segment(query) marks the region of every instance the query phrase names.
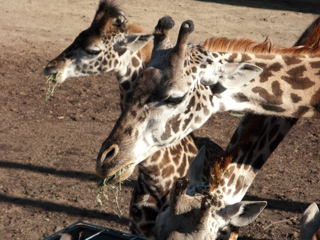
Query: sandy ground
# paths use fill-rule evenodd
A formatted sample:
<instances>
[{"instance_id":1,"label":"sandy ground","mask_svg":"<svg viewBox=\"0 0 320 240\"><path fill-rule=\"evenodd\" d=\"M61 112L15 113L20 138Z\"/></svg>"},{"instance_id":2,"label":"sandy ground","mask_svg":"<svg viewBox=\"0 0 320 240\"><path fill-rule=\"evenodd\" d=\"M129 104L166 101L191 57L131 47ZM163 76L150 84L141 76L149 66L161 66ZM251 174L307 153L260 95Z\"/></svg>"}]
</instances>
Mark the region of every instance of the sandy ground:
<instances>
[{"instance_id":1,"label":"sandy ground","mask_svg":"<svg viewBox=\"0 0 320 240\"><path fill-rule=\"evenodd\" d=\"M42 70L48 61L57 55L72 42L79 32L89 26L99 2L95 0L66 0L62 1L36 0L24 0L6 1L0 0L0 115L2 120L0 124L0 235L2 239L41 239L78 220L82 220L107 227L128 231L128 207L134 179L123 186L120 202L124 214L120 219L114 211L114 203L105 201L101 207L96 201L98 178L94 174L95 159L103 141L108 135L120 112L118 91L113 74L87 78L70 79L56 89L54 97L49 101L45 101L45 93L48 87ZM267 200L269 205L255 223L241 230L241 239L298 239L299 217L306 207L313 201L320 203L319 163L320 153L320 120L300 120L272 156L259 174L248 193L248 198ZM192 19L195 24L195 32L191 38L192 42L199 43L212 36L243 37L263 41L267 35L278 45L291 46L304 30L317 16L318 12L305 6L293 7L287 4L267 4L263 1L237 1L238 5L222 4L214 1L166 0L159 1L141 0L119 2L129 20L140 23L147 32L151 32L159 19L166 14L172 16L178 26L186 19ZM208 123L195 133L207 136L225 148L240 119L225 113L212 117ZM179 28L176 27L171 36L175 36Z\"/></svg>"}]
</instances>

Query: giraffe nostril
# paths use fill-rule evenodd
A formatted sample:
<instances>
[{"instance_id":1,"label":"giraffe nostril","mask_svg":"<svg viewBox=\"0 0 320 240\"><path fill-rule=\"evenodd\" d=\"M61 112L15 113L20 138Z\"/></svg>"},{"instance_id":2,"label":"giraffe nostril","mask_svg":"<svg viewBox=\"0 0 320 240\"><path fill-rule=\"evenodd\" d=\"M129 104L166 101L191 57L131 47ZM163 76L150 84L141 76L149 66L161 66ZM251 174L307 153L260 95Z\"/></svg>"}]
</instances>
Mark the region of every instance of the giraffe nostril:
<instances>
[{"instance_id":1,"label":"giraffe nostril","mask_svg":"<svg viewBox=\"0 0 320 240\"><path fill-rule=\"evenodd\" d=\"M45 75L49 75L58 73L58 70L56 68L56 62L52 62L52 61L48 63L44 69L44 73Z\"/></svg>"},{"instance_id":2,"label":"giraffe nostril","mask_svg":"<svg viewBox=\"0 0 320 240\"><path fill-rule=\"evenodd\" d=\"M119 146L116 144L114 144L111 146L106 150L104 152L101 158L101 163L103 164L104 162L112 160L118 153L119 151Z\"/></svg>"}]
</instances>

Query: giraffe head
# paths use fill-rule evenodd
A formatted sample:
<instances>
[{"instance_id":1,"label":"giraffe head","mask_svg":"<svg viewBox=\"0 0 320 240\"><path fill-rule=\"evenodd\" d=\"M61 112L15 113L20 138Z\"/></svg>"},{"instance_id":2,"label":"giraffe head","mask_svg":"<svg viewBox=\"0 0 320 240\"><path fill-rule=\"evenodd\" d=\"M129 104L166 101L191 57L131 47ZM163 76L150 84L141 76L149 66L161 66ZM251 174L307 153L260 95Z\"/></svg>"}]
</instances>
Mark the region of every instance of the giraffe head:
<instances>
[{"instance_id":1,"label":"giraffe head","mask_svg":"<svg viewBox=\"0 0 320 240\"><path fill-rule=\"evenodd\" d=\"M143 30L137 24L128 24L125 16L111 0L101 0L97 11L90 27L79 34L71 45L65 49L62 53L48 63L43 72L47 75L60 73L60 77L55 80L59 83L64 82L67 78L72 77L86 76L90 75L103 73L111 71L122 71L122 74L127 74L128 61L132 61L131 66L138 69L129 69L137 75L141 67L141 60L144 56L144 62L149 60L148 51L151 52L151 47L145 45L154 37L151 35L142 35ZM128 55L134 53L138 55L129 59ZM140 53L137 51L145 47L146 49Z\"/></svg>"},{"instance_id":2,"label":"giraffe head","mask_svg":"<svg viewBox=\"0 0 320 240\"><path fill-rule=\"evenodd\" d=\"M131 164L137 164L155 152L171 145L184 137L189 133L203 125L211 115L214 95L214 91L210 89L209 84L219 87L232 88L246 83L261 73L261 69L253 65L245 63L236 64L232 63L222 65L202 47L187 44L189 35L194 31L193 21L185 21L181 26L176 46L171 47L165 34L155 35L153 53L148 67L139 75L130 105L124 110L111 133L102 146L98 155L96 169L98 174L102 177L108 177ZM206 74L203 70L208 67L212 70L212 74ZM199 69L195 68L195 64L200 65ZM163 23L171 26L169 21ZM198 70L204 72L195 74ZM201 59L195 56L200 55Z\"/></svg>"},{"instance_id":3,"label":"giraffe head","mask_svg":"<svg viewBox=\"0 0 320 240\"><path fill-rule=\"evenodd\" d=\"M229 239L232 232L232 227L242 227L249 224L255 220L266 206L266 202L240 201L243 197L244 193L232 201L225 197L225 193L219 190L203 191L206 189L208 190L210 187L201 182L203 163L203 155L200 150L198 155L191 163L189 175L191 179L185 178L179 179L171 193L171 205L163 212L159 214L156 221L155 232L156 237L160 240L165 239L216 239L225 240Z\"/></svg>"}]
</instances>

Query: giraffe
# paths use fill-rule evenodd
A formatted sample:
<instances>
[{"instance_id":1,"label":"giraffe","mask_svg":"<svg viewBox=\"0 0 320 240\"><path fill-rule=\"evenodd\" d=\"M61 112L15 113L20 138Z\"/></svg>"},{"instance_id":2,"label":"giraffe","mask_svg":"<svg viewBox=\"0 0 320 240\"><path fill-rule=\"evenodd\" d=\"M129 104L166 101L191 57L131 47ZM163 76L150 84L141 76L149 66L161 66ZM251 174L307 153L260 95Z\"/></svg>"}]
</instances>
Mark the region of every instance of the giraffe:
<instances>
[{"instance_id":1,"label":"giraffe","mask_svg":"<svg viewBox=\"0 0 320 240\"><path fill-rule=\"evenodd\" d=\"M133 93L132 103L120 116L109 136L102 145L97 158L96 169L98 174L107 177L131 164L144 159L158 150L168 146L179 140L194 130L200 128L213 113L230 110L252 112L260 114L291 117L319 117L320 83L317 79L319 70L319 55L312 54L318 52L318 44L313 47L273 48L269 42L260 45L246 40L210 39L202 46L187 43L188 36L193 32L194 27L192 21L185 21L181 26L177 42L173 48L166 48L168 40L154 41L155 45L149 65L139 76L138 83ZM236 53L231 51L241 51Z\"/></svg>"},{"instance_id":2,"label":"giraffe","mask_svg":"<svg viewBox=\"0 0 320 240\"><path fill-rule=\"evenodd\" d=\"M147 65L150 59L152 48L151 41L153 38L153 34L145 34L141 26L135 23L129 23L123 13L113 1L109 0L101 0L100 3L90 27L79 34L75 39L73 43L47 64L44 70L45 75L58 74L56 80L59 84L63 83L67 78L95 75L115 71L120 91L120 105L122 109L128 104L132 92L138 75L143 68Z\"/></svg>"},{"instance_id":3,"label":"giraffe","mask_svg":"<svg viewBox=\"0 0 320 240\"><path fill-rule=\"evenodd\" d=\"M300 220L300 239L303 240L319 240L320 238L320 212L318 207L316 203L313 203L309 205L309 206L304 212Z\"/></svg>"},{"instance_id":4,"label":"giraffe","mask_svg":"<svg viewBox=\"0 0 320 240\"><path fill-rule=\"evenodd\" d=\"M225 154L223 158L215 160L216 164L211 170L211 184L205 185L201 181L201 177L198 173L203 171L203 156L197 156L190 166L189 178L186 177L178 180L174 190L172 191L170 207L158 215L155 230L155 234L158 240L169 239L229 239L231 232L231 225L237 227L241 227L249 224L255 220L266 206L267 202L263 201L255 202L241 201L247 190L253 181L255 176L263 164L254 152L255 148L249 148L253 145L247 144L244 140L236 151L240 150L252 152L253 157L241 163L239 157L235 158L231 158L232 152ZM244 130L242 138L245 139L247 135ZM250 132L248 135L251 141L252 136Z\"/></svg>"},{"instance_id":5,"label":"giraffe","mask_svg":"<svg viewBox=\"0 0 320 240\"><path fill-rule=\"evenodd\" d=\"M88 76L96 74L101 74L112 71L116 73L120 92L120 105L122 110L128 105L138 75L141 71L149 62L151 55L151 47L150 42L153 38L153 34L144 34L142 29L138 24L128 23L123 13L116 5L113 1L104 0L99 2L99 6L92 23L90 27L82 32L78 36L71 45L55 58L48 63L44 71L46 75L60 73L60 77L56 80L62 84L67 78L74 77ZM196 156L198 149L195 143L202 144L206 141L207 147L211 149L207 154L216 155L223 153L221 148L212 142L198 138L196 139L191 135L186 137L169 148L157 152L138 164L131 166L130 171L137 165L139 170L137 182L132 194L130 205L129 224L131 232L136 235L153 238L153 229L156 219L157 214L165 209L169 204L169 199L168 194L177 179L184 176L189 168L190 161ZM167 33L168 29L162 29L163 22L168 18L161 19L156 27L157 33L159 37ZM170 28L174 27L174 22L170 21Z\"/></svg>"}]
</instances>

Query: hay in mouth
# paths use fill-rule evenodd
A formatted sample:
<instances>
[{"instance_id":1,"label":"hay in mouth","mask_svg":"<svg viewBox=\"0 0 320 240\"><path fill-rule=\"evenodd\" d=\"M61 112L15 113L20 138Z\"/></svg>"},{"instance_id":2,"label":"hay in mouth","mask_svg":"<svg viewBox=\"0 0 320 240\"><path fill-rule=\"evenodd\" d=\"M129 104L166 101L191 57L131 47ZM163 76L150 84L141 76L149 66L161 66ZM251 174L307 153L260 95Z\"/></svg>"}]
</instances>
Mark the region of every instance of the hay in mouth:
<instances>
[{"instance_id":1,"label":"hay in mouth","mask_svg":"<svg viewBox=\"0 0 320 240\"><path fill-rule=\"evenodd\" d=\"M101 195L108 201L110 200L115 203L116 203L118 212L113 212L120 217L124 214L123 213L119 204L119 199L122 203L123 199L120 199L121 186L123 182L124 181L119 181L119 183L110 183L111 180L116 179L120 179L122 174L128 169L133 165L131 164L128 165L122 168L113 175L109 177L103 179L101 183L99 184L99 188L98 193L96 197L96 201L102 206ZM110 192L113 196L113 199L110 199Z\"/></svg>"},{"instance_id":2,"label":"hay in mouth","mask_svg":"<svg viewBox=\"0 0 320 240\"><path fill-rule=\"evenodd\" d=\"M53 96L53 93L55 88L58 84L58 81L56 79L61 77L61 73L58 73L54 74L50 74L48 77L47 82L49 85L49 87L46 93L45 97L46 101L52 96ZM51 85L53 82L54 84L51 87Z\"/></svg>"}]
</instances>

